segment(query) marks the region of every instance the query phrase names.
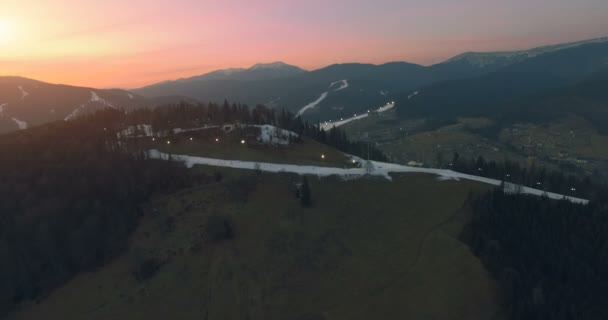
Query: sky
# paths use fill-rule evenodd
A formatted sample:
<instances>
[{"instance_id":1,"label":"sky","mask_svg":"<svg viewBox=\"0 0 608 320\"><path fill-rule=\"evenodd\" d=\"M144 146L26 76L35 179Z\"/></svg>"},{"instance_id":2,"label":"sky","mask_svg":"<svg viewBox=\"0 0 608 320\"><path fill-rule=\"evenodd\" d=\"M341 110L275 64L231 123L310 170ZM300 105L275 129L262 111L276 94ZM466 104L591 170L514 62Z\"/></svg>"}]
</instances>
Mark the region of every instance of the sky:
<instances>
[{"instance_id":1,"label":"sky","mask_svg":"<svg viewBox=\"0 0 608 320\"><path fill-rule=\"evenodd\" d=\"M133 88L161 81L196 75L223 68L248 67L259 62L283 61L310 70L336 63L357 62L380 64L391 61L405 61L427 65L434 64L466 51L492 51L530 48L536 46L608 36L608 0L359 0L158 0L95 0L0 0L0 75L22 76L48 82L104 88L112 87Z\"/></svg>"}]
</instances>

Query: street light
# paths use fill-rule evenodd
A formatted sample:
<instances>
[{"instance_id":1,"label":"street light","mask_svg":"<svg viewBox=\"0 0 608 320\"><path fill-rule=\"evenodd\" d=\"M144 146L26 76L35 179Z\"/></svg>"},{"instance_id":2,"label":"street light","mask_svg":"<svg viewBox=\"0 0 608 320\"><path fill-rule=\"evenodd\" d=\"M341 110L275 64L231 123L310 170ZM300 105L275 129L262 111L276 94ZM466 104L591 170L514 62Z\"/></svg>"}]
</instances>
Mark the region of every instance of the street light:
<instances>
[{"instance_id":1,"label":"street light","mask_svg":"<svg viewBox=\"0 0 608 320\"><path fill-rule=\"evenodd\" d=\"M241 144L245 144L245 140L241 140Z\"/></svg>"},{"instance_id":2,"label":"street light","mask_svg":"<svg viewBox=\"0 0 608 320\"><path fill-rule=\"evenodd\" d=\"M325 159L325 155L323 153L321 156L321 159Z\"/></svg>"},{"instance_id":3,"label":"street light","mask_svg":"<svg viewBox=\"0 0 608 320\"><path fill-rule=\"evenodd\" d=\"M155 141L155 138L152 138L152 141Z\"/></svg>"},{"instance_id":4,"label":"street light","mask_svg":"<svg viewBox=\"0 0 608 320\"><path fill-rule=\"evenodd\" d=\"M171 144L171 140L170 142L168 139L167 144Z\"/></svg>"},{"instance_id":5,"label":"street light","mask_svg":"<svg viewBox=\"0 0 608 320\"><path fill-rule=\"evenodd\" d=\"M188 139L191 141L193 141L193 138L191 137Z\"/></svg>"},{"instance_id":6,"label":"street light","mask_svg":"<svg viewBox=\"0 0 608 320\"><path fill-rule=\"evenodd\" d=\"M219 142L219 138L216 138L215 141L218 142Z\"/></svg>"}]
</instances>

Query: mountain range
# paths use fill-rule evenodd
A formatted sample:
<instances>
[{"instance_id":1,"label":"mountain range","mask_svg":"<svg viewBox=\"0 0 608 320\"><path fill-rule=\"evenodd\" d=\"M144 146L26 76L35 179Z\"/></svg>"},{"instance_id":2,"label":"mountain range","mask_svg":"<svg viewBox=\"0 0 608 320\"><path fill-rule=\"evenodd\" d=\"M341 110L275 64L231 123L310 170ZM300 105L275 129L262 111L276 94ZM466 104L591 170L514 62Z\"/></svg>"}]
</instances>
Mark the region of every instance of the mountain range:
<instances>
[{"instance_id":1,"label":"mountain range","mask_svg":"<svg viewBox=\"0 0 608 320\"><path fill-rule=\"evenodd\" d=\"M467 52L439 64L425 66L404 62L392 62L379 65L356 63L335 64L311 72L282 62L261 63L248 68L223 69L188 78L161 82L133 90L88 88L51 84L19 77L0 77L0 133L58 120L65 120L102 108L121 108L127 110L177 102L181 100L222 102L226 100L250 105L263 104L286 109L314 123L346 117L385 105L395 100L398 113L406 117L444 114L459 115L495 113L500 105L508 105L511 100L535 93L553 90L583 81L608 67L608 37L548 46L519 51L501 52ZM410 99L414 91L419 94Z\"/></svg>"},{"instance_id":2,"label":"mountain range","mask_svg":"<svg viewBox=\"0 0 608 320\"><path fill-rule=\"evenodd\" d=\"M282 63L255 66L249 69L236 69L221 70L191 78L164 82L132 90L136 93L148 97L171 95L183 95L205 101L238 101L253 105L258 103L285 108L311 121L324 121L350 116L395 100L403 104L414 90L433 93L443 87L455 89L462 87L458 94L474 99L518 96L541 90L553 88L580 80L605 67L608 60L608 37L548 46L519 51L482 53L478 52L464 53L444 62L430 66L424 66L403 62L395 62L378 65L352 63L332 65L318 70L308 71ZM433 98L450 100L448 105L467 103L466 99L452 99L453 95L440 93ZM416 101L424 101L426 94L422 94ZM442 108L443 104L435 104L434 108ZM267 76L274 75L282 73L281 77Z\"/></svg>"}]
</instances>

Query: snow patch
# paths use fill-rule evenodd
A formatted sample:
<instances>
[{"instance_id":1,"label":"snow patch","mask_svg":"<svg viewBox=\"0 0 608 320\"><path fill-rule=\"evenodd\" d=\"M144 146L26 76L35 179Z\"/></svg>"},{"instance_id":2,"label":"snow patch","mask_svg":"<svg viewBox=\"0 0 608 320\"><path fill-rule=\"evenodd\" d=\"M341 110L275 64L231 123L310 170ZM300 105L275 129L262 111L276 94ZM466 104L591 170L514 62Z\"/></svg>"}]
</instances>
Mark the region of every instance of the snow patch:
<instances>
[{"instance_id":1,"label":"snow patch","mask_svg":"<svg viewBox=\"0 0 608 320\"><path fill-rule=\"evenodd\" d=\"M19 130L23 130L28 128L28 124L24 121L18 119L14 117L12 117L12 119L17 125L19 129Z\"/></svg>"},{"instance_id":2,"label":"snow patch","mask_svg":"<svg viewBox=\"0 0 608 320\"><path fill-rule=\"evenodd\" d=\"M23 99L29 95L29 93L24 90L22 86L19 86L17 87L21 93L22 97L21 95L21 99Z\"/></svg>"},{"instance_id":3,"label":"snow patch","mask_svg":"<svg viewBox=\"0 0 608 320\"><path fill-rule=\"evenodd\" d=\"M96 92L92 91L91 92L91 97L90 102L96 102L114 109L116 109L118 108L111 103L104 99L99 97L99 96Z\"/></svg>"},{"instance_id":4,"label":"snow patch","mask_svg":"<svg viewBox=\"0 0 608 320\"><path fill-rule=\"evenodd\" d=\"M327 97L328 93L329 92L323 92L320 97L316 100L310 103L302 108L297 112L296 117L303 115L307 110L315 108L315 107Z\"/></svg>"},{"instance_id":5,"label":"snow patch","mask_svg":"<svg viewBox=\"0 0 608 320\"><path fill-rule=\"evenodd\" d=\"M2 115L2 113L3 113L5 109L8 104L9 103L2 103L4 104L0 104L0 115Z\"/></svg>"},{"instance_id":6,"label":"snow patch","mask_svg":"<svg viewBox=\"0 0 608 320\"><path fill-rule=\"evenodd\" d=\"M333 90L334 91L339 91L345 89L349 87L349 84L347 80L341 80L331 83L329 88L331 89L333 87L338 84L340 85L339 87Z\"/></svg>"},{"instance_id":7,"label":"snow patch","mask_svg":"<svg viewBox=\"0 0 608 320\"><path fill-rule=\"evenodd\" d=\"M127 96L130 98L128 99L133 99L134 98L133 94L127 93Z\"/></svg>"},{"instance_id":8,"label":"snow patch","mask_svg":"<svg viewBox=\"0 0 608 320\"><path fill-rule=\"evenodd\" d=\"M87 103L94 103L98 103L103 105L114 109L119 109L111 103L104 99L100 97L99 96L96 92L92 91L91 92L91 97L89 101ZM81 105L77 108L73 110L70 114L65 117L64 120L65 121L71 120L76 118L80 112L86 108L86 102L85 104Z\"/></svg>"},{"instance_id":9,"label":"snow patch","mask_svg":"<svg viewBox=\"0 0 608 320\"><path fill-rule=\"evenodd\" d=\"M260 134L258 137L258 141L264 143L274 145L289 145L291 138L296 138L299 136L296 133L286 130L270 125L260 125L258 126L254 126L260 128Z\"/></svg>"},{"instance_id":10,"label":"snow patch","mask_svg":"<svg viewBox=\"0 0 608 320\"><path fill-rule=\"evenodd\" d=\"M388 95L388 91L379 90L381 91L379 91L380 95L387 97L386 96Z\"/></svg>"},{"instance_id":11,"label":"snow patch","mask_svg":"<svg viewBox=\"0 0 608 320\"><path fill-rule=\"evenodd\" d=\"M415 96L419 94L419 91L416 91L412 93L413 94L408 95L408 100Z\"/></svg>"},{"instance_id":12,"label":"snow patch","mask_svg":"<svg viewBox=\"0 0 608 320\"><path fill-rule=\"evenodd\" d=\"M153 136L152 127L151 125L147 124L142 124L138 125L134 125L130 126L123 130L116 134L118 138L125 137L149 137Z\"/></svg>"}]
</instances>

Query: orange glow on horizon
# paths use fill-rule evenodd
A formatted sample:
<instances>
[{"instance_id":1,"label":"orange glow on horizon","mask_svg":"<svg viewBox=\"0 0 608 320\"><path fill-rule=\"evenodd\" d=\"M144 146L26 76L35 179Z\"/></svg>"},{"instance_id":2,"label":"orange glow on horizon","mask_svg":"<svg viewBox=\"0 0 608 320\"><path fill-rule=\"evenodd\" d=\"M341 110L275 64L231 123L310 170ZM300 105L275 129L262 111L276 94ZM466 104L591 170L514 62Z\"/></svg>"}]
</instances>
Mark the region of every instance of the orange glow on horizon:
<instances>
[{"instance_id":1,"label":"orange glow on horizon","mask_svg":"<svg viewBox=\"0 0 608 320\"><path fill-rule=\"evenodd\" d=\"M540 13L532 9L522 13L504 2L488 1L482 4L473 0L456 3L446 0L413 3L401 0L382 0L372 3L366 0L336 0L329 3L319 0L301 1L283 0L247 0L206 1L188 0L129 1L43 0L1 0L0 5L0 75L22 76L48 82L105 88L110 87L134 88L160 81L192 76L223 68L247 67L260 62L282 61L310 70L336 63L357 62L378 64L393 61L405 61L427 65L439 62L465 51L487 51L526 48L538 45L600 37L608 28L608 5L587 5L584 24L569 10L556 6L544 6L542 24L537 21ZM510 14L517 15L517 24L506 24ZM538 0L545 2L566 0Z\"/></svg>"}]
</instances>

